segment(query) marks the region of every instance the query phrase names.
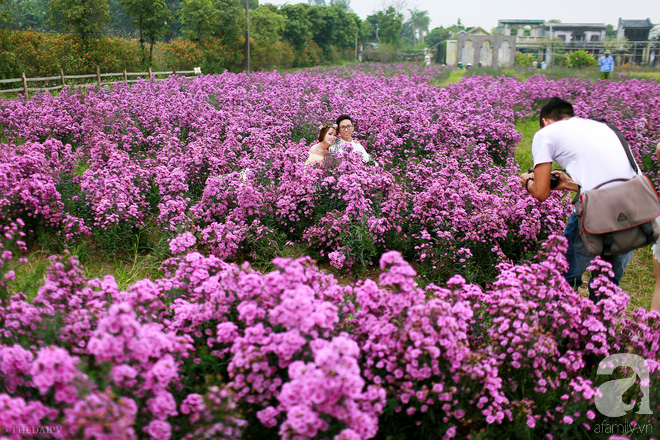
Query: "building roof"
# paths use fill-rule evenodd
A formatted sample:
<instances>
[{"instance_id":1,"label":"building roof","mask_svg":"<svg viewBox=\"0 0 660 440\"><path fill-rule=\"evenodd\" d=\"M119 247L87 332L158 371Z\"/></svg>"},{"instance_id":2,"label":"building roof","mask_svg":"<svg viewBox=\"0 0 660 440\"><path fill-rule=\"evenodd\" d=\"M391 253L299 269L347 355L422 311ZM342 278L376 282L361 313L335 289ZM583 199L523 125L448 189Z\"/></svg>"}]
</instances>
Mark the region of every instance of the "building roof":
<instances>
[{"instance_id":1,"label":"building roof","mask_svg":"<svg viewBox=\"0 0 660 440\"><path fill-rule=\"evenodd\" d=\"M554 30L561 29L566 29L587 28L606 29L606 24L602 23L546 23L544 28L548 28L552 27Z\"/></svg>"},{"instance_id":2,"label":"building roof","mask_svg":"<svg viewBox=\"0 0 660 440\"><path fill-rule=\"evenodd\" d=\"M501 19L499 20L498 21L498 25L510 24L514 25L529 24L539 24L541 25L545 23L545 20L529 19Z\"/></svg>"},{"instance_id":3,"label":"building roof","mask_svg":"<svg viewBox=\"0 0 660 440\"><path fill-rule=\"evenodd\" d=\"M653 25L649 18L643 20L639 19L625 19L619 18L618 27L631 28L638 28L649 29L653 28Z\"/></svg>"},{"instance_id":4,"label":"building roof","mask_svg":"<svg viewBox=\"0 0 660 440\"><path fill-rule=\"evenodd\" d=\"M466 33L472 35L491 35L481 27L477 26L477 27L470 28Z\"/></svg>"}]
</instances>

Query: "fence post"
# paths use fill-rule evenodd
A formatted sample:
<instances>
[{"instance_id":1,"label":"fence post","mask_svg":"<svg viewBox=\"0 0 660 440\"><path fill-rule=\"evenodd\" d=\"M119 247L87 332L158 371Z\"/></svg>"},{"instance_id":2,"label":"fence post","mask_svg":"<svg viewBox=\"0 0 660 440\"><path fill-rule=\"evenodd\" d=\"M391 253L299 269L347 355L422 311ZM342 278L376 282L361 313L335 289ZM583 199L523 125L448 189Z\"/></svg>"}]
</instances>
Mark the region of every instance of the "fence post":
<instances>
[{"instance_id":1,"label":"fence post","mask_svg":"<svg viewBox=\"0 0 660 440\"><path fill-rule=\"evenodd\" d=\"M153 77L151 65L148 70L149 75L149 79L151 79Z\"/></svg>"},{"instance_id":2,"label":"fence post","mask_svg":"<svg viewBox=\"0 0 660 440\"><path fill-rule=\"evenodd\" d=\"M22 77L24 92L27 97L28 92L27 81L26 76L24 70L22 73Z\"/></svg>"},{"instance_id":3,"label":"fence post","mask_svg":"<svg viewBox=\"0 0 660 440\"><path fill-rule=\"evenodd\" d=\"M63 70L61 67L60 71L61 81L63 88L65 85L65 79Z\"/></svg>"},{"instance_id":4,"label":"fence post","mask_svg":"<svg viewBox=\"0 0 660 440\"><path fill-rule=\"evenodd\" d=\"M125 83L127 83L127 75L126 68L123 69L123 74Z\"/></svg>"},{"instance_id":5,"label":"fence post","mask_svg":"<svg viewBox=\"0 0 660 440\"><path fill-rule=\"evenodd\" d=\"M96 66L97 82L99 89L101 85L100 69L100 66L98 65Z\"/></svg>"},{"instance_id":6,"label":"fence post","mask_svg":"<svg viewBox=\"0 0 660 440\"><path fill-rule=\"evenodd\" d=\"M175 68L173 68L173 75L176 75L177 73Z\"/></svg>"}]
</instances>

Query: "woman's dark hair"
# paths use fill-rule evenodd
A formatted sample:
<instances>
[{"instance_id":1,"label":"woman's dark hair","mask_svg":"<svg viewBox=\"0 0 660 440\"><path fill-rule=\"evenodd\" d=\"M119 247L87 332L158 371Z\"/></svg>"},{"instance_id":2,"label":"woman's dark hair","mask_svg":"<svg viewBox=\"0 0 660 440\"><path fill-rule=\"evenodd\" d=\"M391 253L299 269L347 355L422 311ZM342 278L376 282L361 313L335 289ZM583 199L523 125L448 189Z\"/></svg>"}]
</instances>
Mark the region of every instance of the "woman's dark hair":
<instances>
[{"instance_id":1,"label":"woman's dark hair","mask_svg":"<svg viewBox=\"0 0 660 440\"><path fill-rule=\"evenodd\" d=\"M338 133L338 129L336 128L336 124L335 124L331 121L326 121L321 127L318 137L318 142L322 142L329 129L334 129L336 134Z\"/></svg>"},{"instance_id":2,"label":"woman's dark hair","mask_svg":"<svg viewBox=\"0 0 660 440\"><path fill-rule=\"evenodd\" d=\"M557 121L575 116L574 115L574 109L571 103L558 97L552 97L541 109L539 119L540 128L543 128L543 119L549 119Z\"/></svg>"}]
</instances>

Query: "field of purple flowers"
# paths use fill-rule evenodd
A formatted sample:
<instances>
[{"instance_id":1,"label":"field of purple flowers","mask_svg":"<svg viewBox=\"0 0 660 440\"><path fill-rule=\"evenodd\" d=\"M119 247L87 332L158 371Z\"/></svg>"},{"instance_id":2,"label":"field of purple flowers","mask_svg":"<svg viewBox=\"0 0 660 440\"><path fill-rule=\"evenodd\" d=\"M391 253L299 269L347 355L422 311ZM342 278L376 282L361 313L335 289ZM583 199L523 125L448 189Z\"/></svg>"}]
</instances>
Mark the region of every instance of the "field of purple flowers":
<instances>
[{"instance_id":1,"label":"field of purple flowers","mask_svg":"<svg viewBox=\"0 0 660 440\"><path fill-rule=\"evenodd\" d=\"M603 300L595 304L571 290L560 275L565 266L561 233L571 205L556 194L540 205L519 186L515 149L522 138L514 123L533 117L544 100L557 95L573 102L579 117L603 117L621 128L642 168L659 185L660 173L653 154L660 137L660 84L650 81L550 80L538 74L523 82L515 78L475 76L444 87L433 85L448 72L436 67L420 70L405 66L355 67L290 73L225 74L79 90L0 102L0 427L0 438L24 438L22 427L46 427L53 438L116 439L390 439L598 439L621 433L636 439L660 438L660 314L639 309L626 313L629 295L603 278L597 279ZM632 353L647 359L651 378L631 386L623 400L637 404L650 394L652 414L629 413L619 418L604 417L596 408L600 385L614 377L595 374L601 359L616 353ZM143 279L122 290L113 276L88 280L78 259L67 251L83 244L105 253L150 252L162 260L162 277ZM364 164L357 154L328 155L321 165L303 165L321 123L345 112L356 117L356 136L377 161ZM15 274L29 252L47 241L53 252L46 275L35 292L17 292ZM372 267L381 271L378 281L365 279L344 286L317 264L357 275ZM314 257L283 258L295 251ZM605 426L627 426L616 433Z\"/></svg>"}]
</instances>

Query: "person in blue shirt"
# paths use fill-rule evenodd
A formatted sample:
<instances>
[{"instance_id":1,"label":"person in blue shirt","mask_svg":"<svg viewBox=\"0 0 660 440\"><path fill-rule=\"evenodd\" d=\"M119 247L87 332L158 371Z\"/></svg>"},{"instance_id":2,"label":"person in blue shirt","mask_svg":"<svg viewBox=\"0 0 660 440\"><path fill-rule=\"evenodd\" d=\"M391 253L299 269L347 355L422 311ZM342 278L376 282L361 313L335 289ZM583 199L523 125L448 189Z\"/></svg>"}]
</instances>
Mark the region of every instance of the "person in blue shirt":
<instances>
[{"instance_id":1,"label":"person in blue shirt","mask_svg":"<svg viewBox=\"0 0 660 440\"><path fill-rule=\"evenodd\" d=\"M614 59L610 55L610 51L606 50L603 55L600 59L600 65L601 79L608 79L610 74L613 70L614 66Z\"/></svg>"}]
</instances>

